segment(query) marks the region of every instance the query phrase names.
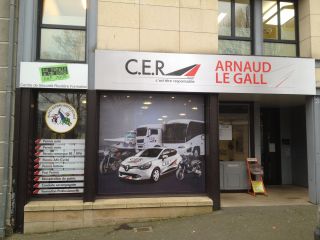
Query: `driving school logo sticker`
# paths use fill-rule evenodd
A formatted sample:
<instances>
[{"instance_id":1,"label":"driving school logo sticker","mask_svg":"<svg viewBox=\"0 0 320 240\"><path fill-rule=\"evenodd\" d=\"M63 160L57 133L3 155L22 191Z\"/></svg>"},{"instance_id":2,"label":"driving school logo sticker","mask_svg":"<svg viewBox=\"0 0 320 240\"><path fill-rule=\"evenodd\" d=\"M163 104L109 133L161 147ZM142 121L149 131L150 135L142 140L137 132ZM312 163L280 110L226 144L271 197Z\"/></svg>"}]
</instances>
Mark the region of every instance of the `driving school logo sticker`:
<instances>
[{"instance_id":1,"label":"driving school logo sticker","mask_svg":"<svg viewBox=\"0 0 320 240\"><path fill-rule=\"evenodd\" d=\"M77 123L78 117L77 113L73 106L67 103L57 103L52 105L48 108L48 109L45 116L45 120L48 127L53 131L59 133L65 133L73 129Z\"/></svg>"}]
</instances>

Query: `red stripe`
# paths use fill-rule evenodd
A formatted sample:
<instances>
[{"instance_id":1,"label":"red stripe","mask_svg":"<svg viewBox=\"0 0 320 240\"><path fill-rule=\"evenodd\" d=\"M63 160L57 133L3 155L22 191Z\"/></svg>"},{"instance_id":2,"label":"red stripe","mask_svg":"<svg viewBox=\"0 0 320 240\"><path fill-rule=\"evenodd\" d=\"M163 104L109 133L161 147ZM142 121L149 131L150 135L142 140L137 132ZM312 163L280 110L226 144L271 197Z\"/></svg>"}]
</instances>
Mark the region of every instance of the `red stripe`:
<instances>
[{"instance_id":1,"label":"red stripe","mask_svg":"<svg viewBox=\"0 0 320 240\"><path fill-rule=\"evenodd\" d=\"M197 64L197 65L185 74L184 76L195 76L199 68L200 68L200 64Z\"/></svg>"},{"instance_id":2,"label":"red stripe","mask_svg":"<svg viewBox=\"0 0 320 240\"><path fill-rule=\"evenodd\" d=\"M38 194L39 190L40 189L37 189L33 191L33 194Z\"/></svg>"}]
</instances>

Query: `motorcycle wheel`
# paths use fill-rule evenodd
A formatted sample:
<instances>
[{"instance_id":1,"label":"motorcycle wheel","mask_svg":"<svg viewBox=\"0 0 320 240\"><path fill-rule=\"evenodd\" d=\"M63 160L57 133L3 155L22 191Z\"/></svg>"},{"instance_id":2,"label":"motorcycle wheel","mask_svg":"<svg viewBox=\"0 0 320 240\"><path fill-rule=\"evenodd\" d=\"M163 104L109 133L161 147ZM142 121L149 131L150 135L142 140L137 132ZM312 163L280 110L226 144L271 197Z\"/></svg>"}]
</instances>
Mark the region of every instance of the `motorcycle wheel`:
<instances>
[{"instance_id":1,"label":"motorcycle wheel","mask_svg":"<svg viewBox=\"0 0 320 240\"><path fill-rule=\"evenodd\" d=\"M181 181L182 179L183 181L184 177L185 173L184 175L185 169L183 168L178 168L176 172L176 178Z\"/></svg>"},{"instance_id":2,"label":"motorcycle wheel","mask_svg":"<svg viewBox=\"0 0 320 240\"><path fill-rule=\"evenodd\" d=\"M200 177L201 177L202 173L201 166L201 164L197 164L194 171L193 171L195 176Z\"/></svg>"},{"instance_id":3,"label":"motorcycle wheel","mask_svg":"<svg viewBox=\"0 0 320 240\"><path fill-rule=\"evenodd\" d=\"M102 160L99 165L99 168L100 174L106 174L108 171L108 165L106 160Z\"/></svg>"},{"instance_id":4,"label":"motorcycle wheel","mask_svg":"<svg viewBox=\"0 0 320 240\"><path fill-rule=\"evenodd\" d=\"M114 161L111 165L111 170L114 171L118 170L120 166L120 164L118 160L114 160Z\"/></svg>"}]
</instances>

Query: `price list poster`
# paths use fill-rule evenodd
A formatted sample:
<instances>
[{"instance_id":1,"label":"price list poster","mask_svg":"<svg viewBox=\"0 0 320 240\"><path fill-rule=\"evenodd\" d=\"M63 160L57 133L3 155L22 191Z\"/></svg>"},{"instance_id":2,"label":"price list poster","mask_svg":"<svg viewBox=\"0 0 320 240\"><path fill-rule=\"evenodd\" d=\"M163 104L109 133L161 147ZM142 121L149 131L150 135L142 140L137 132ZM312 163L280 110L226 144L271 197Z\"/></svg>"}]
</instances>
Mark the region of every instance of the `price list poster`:
<instances>
[{"instance_id":1,"label":"price list poster","mask_svg":"<svg viewBox=\"0 0 320 240\"><path fill-rule=\"evenodd\" d=\"M85 143L85 139L36 139L35 144L34 173L33 195L54 194L83 193L84 181L84 165Z\"/></svg>"}]
</instances>

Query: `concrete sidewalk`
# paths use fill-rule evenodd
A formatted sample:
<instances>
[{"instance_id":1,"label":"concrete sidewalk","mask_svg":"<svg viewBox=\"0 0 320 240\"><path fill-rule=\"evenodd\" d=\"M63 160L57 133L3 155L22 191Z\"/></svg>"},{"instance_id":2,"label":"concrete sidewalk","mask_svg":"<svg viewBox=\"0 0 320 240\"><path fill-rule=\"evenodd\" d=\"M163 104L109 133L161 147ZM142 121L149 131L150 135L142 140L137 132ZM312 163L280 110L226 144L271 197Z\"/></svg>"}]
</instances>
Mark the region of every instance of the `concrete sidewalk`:
<instances>
[{"instance_id":1,"label":"concrete sidewalk","mask_svg":"<svg viewBox=\"0 0 320 240\"><path fill-rule=\"evenodd\" d=\"M241 239L246 240L283 240L287 239L294 240L313 240L313 234L316 224L317 206L311 205L298 205L294 206L278 206L256 207L248 207L226 208L206 215L143 223L134 223L117 226L111 226L96 228L67 231L43 234L36 234L28 235L16 234L6 239L10 240L42 240L46 239L51 240L97 240L104 239L127 240L143 239L164 240L196 240L204 240L208 239L225 240Z\"/></svg>"}]
</instances>

